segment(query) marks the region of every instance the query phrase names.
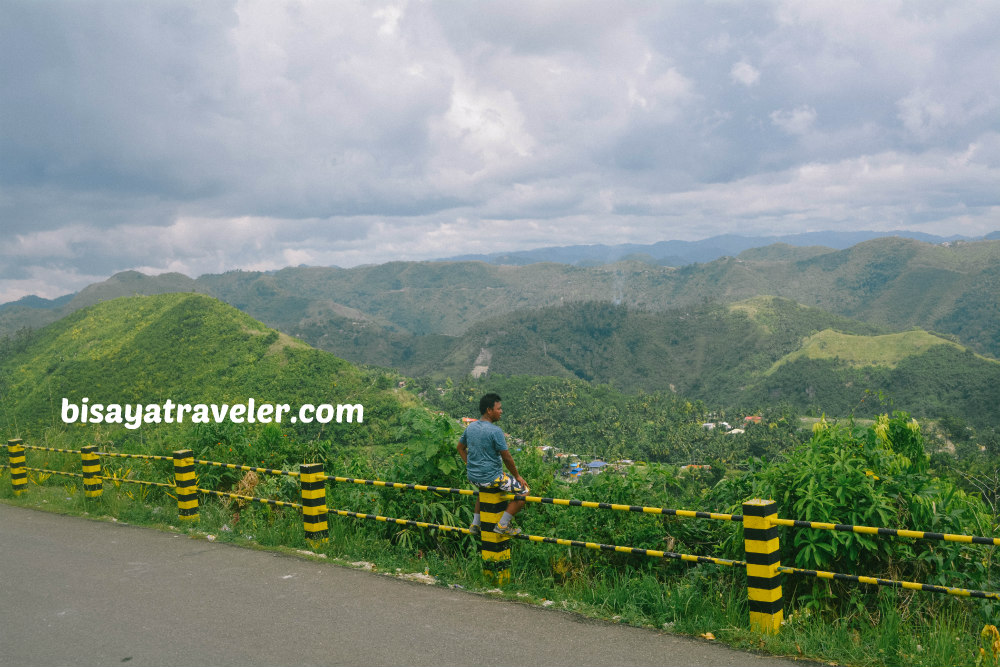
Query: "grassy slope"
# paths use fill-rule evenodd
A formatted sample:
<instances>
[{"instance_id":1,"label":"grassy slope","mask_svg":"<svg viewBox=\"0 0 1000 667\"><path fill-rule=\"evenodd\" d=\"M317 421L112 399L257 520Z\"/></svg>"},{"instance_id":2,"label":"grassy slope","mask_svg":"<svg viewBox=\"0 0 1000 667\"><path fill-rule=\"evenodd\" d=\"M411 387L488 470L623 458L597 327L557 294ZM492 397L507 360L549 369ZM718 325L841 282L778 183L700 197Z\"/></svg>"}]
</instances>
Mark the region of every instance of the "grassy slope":
<instances>
[{"instance_id":1,"label":"grassy slope","mask_svg":"<svg viewBox=\"0 0 1000 667\"><path fill-rule=\"evenodd\" d=\"M962 350L962 346L924 331L918 330L875 336L857 336L826 329L804 339L800 348L777 361L765 374L772 374L781 364L790 363L802 358L815 359L835 359L852 366L883 366L894 368L904 359L922 354L935 345L947 345Z\"/></svg>"},{"instance_id":2,"label":"grassy slope","mask_svg":"<svg viewBox=\"0 0 1000 667\"><path fill-rule=\"evenodd\" d=\"M384 437L403 400L391 390L394 380L383 373L362 371L347 362L270 329L241 312L208 296L181 293L147 297L127 297L105 302L78 311L44 329L27 349L0 365L4 408L0 427L13 437L59 424L62 397L75 402L86 396L91 404L187 402L244 402L251 396L259 402L317 403L365 403L368 425L364 428L341 428L342 436L361 443Z\"/></svg>"}]
</instances>

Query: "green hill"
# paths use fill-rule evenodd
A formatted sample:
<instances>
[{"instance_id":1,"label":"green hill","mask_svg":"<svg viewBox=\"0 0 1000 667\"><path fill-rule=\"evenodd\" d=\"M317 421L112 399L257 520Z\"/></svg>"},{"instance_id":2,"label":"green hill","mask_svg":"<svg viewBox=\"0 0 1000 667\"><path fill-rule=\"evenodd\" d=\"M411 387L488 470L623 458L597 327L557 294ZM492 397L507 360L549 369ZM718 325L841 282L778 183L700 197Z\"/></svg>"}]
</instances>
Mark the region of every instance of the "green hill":
<instances>
[{"instance_id":1,"label":"green hill","mask_svg":"<svg viewBox=\"0 0 1000 667\"><path fill-rule=\"evenodd\" d=\"M269 328L245 314L213 298L188 292L155 296L118 298L81 309L36 333L21 351L0 360L0 426L8 437L37 437L48 427L61 428L62 399L79 406L86 397L91 405L189 403L245 403L252 397L256 403L289 404L296 411L301 404L363 404L364 423L292 424L286 419L280 427L287 436L305 439L333 439L342 444L371 444L391 441L401 410L414 402L409 396L395 391L396 377L382 371L364 370ZM146 425L134 430L118 424L75 425L96 437L138 439L155 430L169 429L168 424Z\"/></svg>"},{"instance_id":2,"label":"green hill","mask_svg":"<svg viewBox=\"0 0 1000 667\"><path fill-rule=\"evenodd\" d=\"M1000 241L961 242L939 246L901 238L881 238L835 252L822 248L789 249L780 245L743 252L740 256L672 269L635 260L592 267L532 263L526 266L494 266L476 262L395 262L358 268L291 268L271 273L235 271L191 280L176 273L152 277L130 271L88 288L66 305L31 308L30 301L0 310L0 358L21 355L29 337L24 327L38 327L80 307L121 295L187 290L215 296L265 324L354 363L381 365L414 376L461 378L470 373L545 375L611 383L622 391L665 390L714 403L786 401L798 408L845 414L864 402L865 390L888 393L897 404L919 416L950 410L977 423L997 421L994 410L971 407L977 404L940 378L951 377L952 386L978 386L995 368L960 348L944 349L946 338L985 355L1000 356ZM903 383L903 369L922 377L925 366L933 367L943 355L957 354L956 366L965 376L941 375L920 383L921 393ZM0 424L52 422L52 413L0 415ZM39 370L32 406L46 404L51 379ZM874 341L859 336L885 335L918 328L928 333L907 333ZM956 396L961 405L944 405L941 396ZM854 339L829 333L801 342L828 329ZM936 344L924 351L915 339ZM19 381L10 371L2 383ZM980 393L991 397L993 384Z\"/></svg>"}]
</instances>

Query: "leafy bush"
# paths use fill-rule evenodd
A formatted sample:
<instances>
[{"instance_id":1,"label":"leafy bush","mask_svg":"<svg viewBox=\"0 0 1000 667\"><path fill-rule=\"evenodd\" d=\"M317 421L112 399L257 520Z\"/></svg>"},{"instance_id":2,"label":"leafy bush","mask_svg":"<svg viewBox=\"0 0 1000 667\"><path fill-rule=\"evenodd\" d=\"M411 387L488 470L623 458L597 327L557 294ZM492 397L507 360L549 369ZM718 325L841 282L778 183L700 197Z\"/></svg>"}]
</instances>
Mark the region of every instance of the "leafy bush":
<instances>
[{"instance_id":1,"label":"leafy bush","mask_svg":"<svg viewBox=\"0 0 1000 667\"><path fill-rule=\"evenodd\" d=\"M813 439L790 452L785 459L764 467L751 485L756 495L776 499L780 517L814 521L941 532L970 534L981 524L985 508L980 498L968 495L951 482L931 475L920 428L906 413L897 412L891 417L882 415L868 428L828 423L824 419L815 425ZM966 546L948 542L878 537L842 531L796 529L782 538L786 563L790 561L799 567L974 587L984 581L984 566ZM808 599L820 606L831 605L838 587L815 585Z\"/></svg>"}]
</instances>

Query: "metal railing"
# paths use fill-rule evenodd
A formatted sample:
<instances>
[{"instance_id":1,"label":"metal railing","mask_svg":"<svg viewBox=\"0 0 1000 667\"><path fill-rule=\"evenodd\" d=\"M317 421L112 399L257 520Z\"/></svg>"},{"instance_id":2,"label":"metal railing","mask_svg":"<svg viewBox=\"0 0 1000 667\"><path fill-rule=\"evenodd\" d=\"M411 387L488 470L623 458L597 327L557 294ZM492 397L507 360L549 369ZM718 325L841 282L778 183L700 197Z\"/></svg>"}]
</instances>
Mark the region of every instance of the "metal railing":
<instances>
[{"instance_id":1,"label":"metal railing","mask_svg":"<svg viewBox=\"0 0 1000 667\"><path fill-rule=\"evenodd\" d=\"M786 519L777 517L775 501L752 499L743 504L744 515L481 491L466 489L326 475L321 464L301 464L299 472L194 459L191 450L179 450L171 456L142 455L98 451L94 446L73 450L24 445L19 439L1 446L8 451L8 463L0 468L9 470L15 495L26 492L29 472L83 479L86 498L101 497L104 482L139 484L174 490L180 520L198 521L198 494L202 494L294 509L302 513L306 541L314 547L328 541L328 515L332 515L470 535L469 528L332 508L326 506L326 487L330 482L478 497L482 516L480 547L485 572L501 585L510 577L510 539L675 560L732 567L746 567L751 626L765 632L778 632L783 616L781 575L785 574L1000 601L1000 593L922 583L782 566L779 557L779 528L843 531L882 537L944 541L968 545L1000 546L1000 538ZM743 523L745 561L618 545L525 534L509 537L491 532L507 502L513 500L560 506ZM301 503L200 488L196 484L195 465L223 468L299 478ZM174 482L166 483L101 475L100 462L101 457L173 461ZM81 455L82 473L27 467L24 452L28 450Z\"/></svg>"}]
</instances>

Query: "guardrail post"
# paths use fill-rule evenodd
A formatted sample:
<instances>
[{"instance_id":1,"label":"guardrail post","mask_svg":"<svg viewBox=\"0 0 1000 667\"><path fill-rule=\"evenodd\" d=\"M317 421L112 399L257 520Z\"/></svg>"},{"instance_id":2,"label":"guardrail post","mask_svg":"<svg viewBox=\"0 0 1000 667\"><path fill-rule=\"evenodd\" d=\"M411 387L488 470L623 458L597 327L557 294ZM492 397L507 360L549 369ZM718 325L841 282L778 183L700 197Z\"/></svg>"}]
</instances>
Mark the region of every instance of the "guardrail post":
<instances>
[{"instance_id":1,"label":"guardrail post","mask_svg":"<svg viewBox=\"0 0 1000 667\"><path fill-rule=\"evenodd\" d=\"M100 460L96 452L99 449L94 445L81 447L82 470L83 476L84 492L85 498L94 498L101 497L103 492L103 482L101 478L101 469Z\"/></svg>"},{"instance_id":2,"label":"guardrail post","mask_svg":"<svg viewBox=\"0 0 1000 667\"><path fill-rule=\"evenodd\" d=\"M302 463L300 467L300 483L302 504L303 522L306 539L311 548L316 548L320 545L328 542L328 515L326 503L326 477L324 473L324 467L322 463Z\"/></svg>"},{"instance_id":3,"label":"guardrail post","mask_svg":"<svg viewBox=\"0 0 1000 667\"><path fill-rule=\"evenodd\" d=\"M11 483L14 495L20 495L27 490L27 475L25 450L23 446L23 440L19 439L9 439L7 445L8 457L8 461L11 477Z\"/></svg>"},{"instance_id":4,"label":"guardrail post","mask_svg":"<svg viewBox=\"0 0 1000 667\"><path fill-rule=\"evenodd\" d=\"M753 499L743 503L743 526L747 571L750 624L753 629L769 634L775 634L779 631L783 616L783 598L780 574L777 569L780 563L778 527L770 521L777 517L777 503L772 500Z\"/></svg>"},{"instance_id":5,"label":"guardrail post","mask_svg":"<svg viewBox=\"0 0 1000 667\"><path fill-rule=\"evenodd\" d=\"M479 491L479 500L481 523L481 535L480 549L484 574L499 586L505 585L510 579L511 554L510 547L510 537L493 532L495 526L502 516L508 504L504 493L498 493Z\"/></svg>"},{"instance_id":6,"label":"guardrail post","mask_svg":"<svg viewBox=\"0 0 1000 667\"><path fill-rule=\"evenodd\" d=\"M180 521L199 521L198 507L199 503L193 454L192 450L178 450L173 453L174 460L175 488Z\"/></svg>"},{"instance_id":7,"label":"guardrail post","mask_svg":"<svg viewBox=\"0 0 1000 667\"><path fill-rule=\"evenodd\" d=\"M14 495L18 496L28 490L28 472L25 461L24 452L24 441L19 438L7 441L7 463L10 467L10 485L14 490Z\"/></svg>"}]
</instances>

